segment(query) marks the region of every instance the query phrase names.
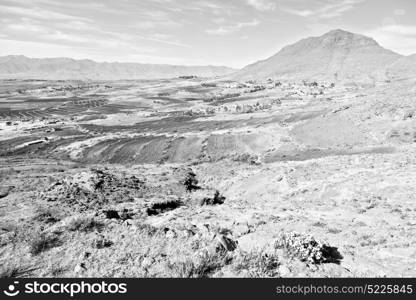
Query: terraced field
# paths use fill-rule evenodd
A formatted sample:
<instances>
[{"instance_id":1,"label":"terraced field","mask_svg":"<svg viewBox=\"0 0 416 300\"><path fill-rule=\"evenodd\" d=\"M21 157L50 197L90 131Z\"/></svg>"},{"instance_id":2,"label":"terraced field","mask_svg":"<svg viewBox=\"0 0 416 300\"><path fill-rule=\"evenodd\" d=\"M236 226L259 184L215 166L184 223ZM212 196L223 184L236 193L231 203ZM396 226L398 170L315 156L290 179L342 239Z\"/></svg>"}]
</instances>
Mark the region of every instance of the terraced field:
<instances>
[{"instance_id":1,"label":"terraced field","mask_svg":"<svg viewBox=\"0 0 416 300\"><path fill-rule=\"evenodd\" d=\"M6 110L4 109L0 111L0 119L9 119L13 120L26 119L34 119L54 117L61 117L78 115L90 109L93 109L107 104L109 100L101 99L95 99L93 100L73 100L69 102L65 102L59 105L41 109L29 109L25 110L13 109Z\"/></svg>"}]
</instances>

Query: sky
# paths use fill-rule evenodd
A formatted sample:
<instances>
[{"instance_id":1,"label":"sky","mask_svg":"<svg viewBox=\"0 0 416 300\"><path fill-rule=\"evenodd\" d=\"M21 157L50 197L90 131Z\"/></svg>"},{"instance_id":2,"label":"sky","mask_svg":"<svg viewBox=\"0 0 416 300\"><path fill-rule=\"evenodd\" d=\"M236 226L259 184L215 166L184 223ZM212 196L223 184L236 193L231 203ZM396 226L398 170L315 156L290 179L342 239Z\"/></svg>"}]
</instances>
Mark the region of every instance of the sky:
<instances>
[{"instance_id":1,"label":"sky","mask_svg":"<svg viewBox=\"0 0 416 300\"><path fill-rule=\"evenodd\" d=\"M239 68L277 53L281 48L302 38L321 35L332 29L341 29L370 36L384 47L405 55L416 53L416 0L410 0L144 0L73 0L69 1L57 0L0 0L0 55L24 55L30 57L71 57L77 59L90 59L98 61L110 61L194 65L221 65Z\"/></svg>"}]
</instances>

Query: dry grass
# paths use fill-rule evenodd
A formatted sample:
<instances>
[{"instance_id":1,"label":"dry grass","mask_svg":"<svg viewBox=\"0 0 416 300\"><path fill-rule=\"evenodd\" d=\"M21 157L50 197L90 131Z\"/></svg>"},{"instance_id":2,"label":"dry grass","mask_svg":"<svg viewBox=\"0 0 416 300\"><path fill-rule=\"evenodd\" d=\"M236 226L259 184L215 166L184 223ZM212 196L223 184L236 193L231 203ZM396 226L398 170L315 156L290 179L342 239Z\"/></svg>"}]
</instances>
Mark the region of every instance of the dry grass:
<instances>
[{"instance_id":1,"label":"dry grass","mask_svg":"<svg viewBox=\"0 0 416 300\"><path fill-rule=\"evenodd\" d=\"M89 216L75 216L77 217L73 217L67 222L66 229L70 231L90 232L91 231L98 230L98 231L102 229L104 225L100 222L96 221L93 217Z\"/></svg>"},{"instance_id":2,"label":"dry grass","mask_svg":"<svg viewBox=\"0 0 416 300\"><path fill-rule=\"evenodd\" d=\"M232 256L225 251L221 251L209 250L205 249L198 252L192 257L181 260L170 261L168 264L168 268L170 277L181 278L201 278L210 277L214 273L230 263L232 260Z\"/></svg>"},{"instance_id":3,"label":"dry grass","mask_svg":"<svg viewBox=\"0 0 416 300\"><path fill-rule=\"evenodd\" d=\"M62 242L57 234L40 232L32 235L31 238L28 243L29 245L29 252L33 255L37 255L54 247L61 246Z\"/></svg>"},{"instance_id":4,"label":"dry grass","mask_svg":"<svg viewBox=\"0 0 416 300\"><path fill-rule=\"evenodd\" d=\"M0 270L0 278L13 278L28 277L32 276L33 272L34 270L35 272L36 268L30 267L25 267L14 265L3 265Z\"/></svg>"},{"instance_id":5,"label":"dry grass","mask_svg":"<svg viewBox=\"0 0 416 300\"><path fill-rule=\"evenodd\" d=\"M259 250L255 250L248 252L239 251L232 265L233 269L236 273L242 273L247 277L260 278L275 277L279 276L278 268L281 260L277 254L272 252L268 252L261 249Z\"/></svg>"},{"instance_id":6,"label":"dry grass","mask_svg":"<svg viewBox=\"0 0 416 300\"><path fill-rule=\"evenodd\" d=\"M56 208L52 208L50 207L38 206L35 211L35 215L33 217L33 221L35 221L47 224L52 224L57 222L61 220L62 216L62 213Z\"/></svg>"}]
</instances>

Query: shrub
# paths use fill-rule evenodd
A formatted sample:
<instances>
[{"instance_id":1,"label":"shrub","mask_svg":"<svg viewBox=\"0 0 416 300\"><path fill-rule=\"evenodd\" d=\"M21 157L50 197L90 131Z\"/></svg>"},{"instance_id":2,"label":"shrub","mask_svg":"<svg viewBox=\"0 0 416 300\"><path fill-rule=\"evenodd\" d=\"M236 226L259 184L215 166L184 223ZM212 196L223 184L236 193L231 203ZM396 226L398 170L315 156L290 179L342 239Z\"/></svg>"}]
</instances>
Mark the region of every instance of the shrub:
<instances>
[{"instance_id":1,"label":"shrub","mask_svg":"<svg viewBox=\"0 0 416 300\"><path fill-rule=\"evenodd\" d=\"M57 235L48 233L41 232L37 235L34 235L29 243L30 252L32 255L36 255L40 254L40 253L57 246L61 245L61 242Z\"/></svg>"},{"instance_id":2,"label":"shrub","mask_svg":"<svg viewBox=\"0 0 416 300\"><path fill-rule=\"evenodd\" d=\"M168 267L172 273L172 277L187 278L204 278L208 277L223 267L231 262L232 256L225 251L216 251L204 249L196 253L196 254L193 258L189 258L183 261L169 262Z\"/></svg>"},{"instance_id":3,"label":"shrub","mask_svg":"<svg viewBox=\"0 0 416 300\"><path fill-rule=\"evenodd\" d=\"M200 188L198 185L198 180L196 179L196 175L194 172L190 171L189 171L186 176L182 183L185 187L187 191L192 191L200 189Z\"/></svg>"},{"instance_id":4,"label":"shrub","mask_svg":"<svg viewBox=\"0 0 416 300\"><path fill-rule=\"evenodd\" d=\"M44 223L48 224L51 223L55 223L61 220L61 216L60 212L56 209L54 209L46 207L38 207L35 212L35 214L33 218L33 220Z\"/></svg>"},{"instance_id":5,"label":"shrub","mask_svg":"<svg viewBox=\"0 0 416 300\"><path fill-rule=\"evenodd\" d=\"M202 199L200 204L201 206L206 205L217 205L222 204L224 203L226 198L217 190L216 190L214 195L211 199L211 197L205 197Z\"/></svg>"},{"instance_id":6,"label":"shrub","mask_svg":"<svg viewBox=\"0 0 416 300\"><path fill-rule=\"evenodd\" d=\"M323 242L317 240L313 237L309 235L302 234L295 232L289 233L282 233L276 242L275 247L279 248L283 248L289 256L296 257L300 259L301 261L305 261L314 264L318 264L322 263L331 262L339 263L339 260L343 258L338 251L336 247L332 247Z\"/></svg>"},{"instance_id":7,"label":"shrub","mask_svg":"<svg viewBox=\"0 0 416 300\"><path fill-rule=\"evenodd\" d=\"M245 272L249 277L260 278L271 277L275 277L279 276L278 268L281 264L278 256L274 253L268 253L262 250L255 250L250 252L239 252L232 265L234 271L239 272Z\"/></svg>"},{"instance_id":8,"label":"shrub","mask_svg":"<svg viewBox=\"0 0 416 300\"><path fill-rule=\"evenodd\" d=\"M103 226L103 224L97 221L92 217L84 216L79 216L77 217L72 218L68 221L67 226L66 226L68 230L73 231L89 232L94 230L95 229L100 230Z\"/></svg>"}]
</instances>

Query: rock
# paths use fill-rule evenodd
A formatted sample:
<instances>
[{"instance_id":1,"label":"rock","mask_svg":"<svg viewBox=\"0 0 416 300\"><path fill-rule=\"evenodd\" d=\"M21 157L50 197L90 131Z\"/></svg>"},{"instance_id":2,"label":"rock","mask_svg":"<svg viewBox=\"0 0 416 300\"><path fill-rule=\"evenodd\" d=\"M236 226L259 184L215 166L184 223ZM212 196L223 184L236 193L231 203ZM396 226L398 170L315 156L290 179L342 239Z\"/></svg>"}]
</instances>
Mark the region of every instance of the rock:
<instances>
[{"instance_id":1,"label":"rock","mask_svg":"<svg viewBox=\"0 0 416 300\"><path fill-rule=\"evenodd\" d=\"M85 263L79 263L79 265L78 263L74 269L74 272L77 273L81 273L86 270L86 268Z\"/></svg>"},{"instance_id":2,"label":"rock","mask_svg":"<svg viewBox=\"0 0 416 300\"><path fill-rule=\"evenodd\" d=\"M134 213L130 211L127 209L123 209L123 210L120 214L120 219L125 220L132 219L132 218L134 214Z\"/></svg>"},{"instance_id":3,"label":"rock","mask_svg":"<svg viewBox=\"0 0 416 300\"><path fill-rule=\"evenodd\" d=\"M167 228L165 228L169 230L165 231L165 236L170 239L176 238L177 236L176 232L174 230Z\"/></svg>"},{"instance_id":4,"label":"rock","mask_svg":"<svg viewBox=\"0 0 416 300\"><path fill-rule=\"evenodd\" d=\"M10 186L1 186L0 189L0 199L6 197L14 187Z\"/></svg>"},{"instance_id":5,"label":"rock","mask_svg":"<svg viewBox=\"0 0 416 300\"><path fill-rule=\"evenodd\" d=\"M155 261L154 258L148 257L147 257L143 259L141 263L142 268L147 269L152 266Z\"/></svg>"},{"instance_id":6,"label":"rock","mask_svg":"<svg viewBox=\"0 0 416 300\"><path fill-rule=\"evenodd\" d=\"M161 201L155 202L149 207L146 209L146 213L148 216L152 216L167 212L175 209L179 207L183 204L181 200L176 198L171 198L173 199L166 199Z\"/></svg>"},{"instance_id":7,"label":"rock","mask_svg":"<svg viewBox=\"0 0 416 300\"><path fill-rule=\"evenodd\" d=\"M120 217L117 211L113 210L106 210L102 212L104 213L106 218L109 219L120 219Z\"/></svg>"},{"instance_id":8,"label":"rock","mask_svg":"<svg viewBox=\"0 0 416 300\"><path fill-rule=\"evenodd\" d=\"M237 224L233 229L233 233L238 237L240 237L247 234L251 232L250 227L249 228L248 224Z\"/></svg>"},{"instance_id":9,"label":"rock","mask_svg":"<svg viewBox=\"0 0 416 300\"><path fill-rule=\"evenodd\" d=\"M121 224L124 226L129 227L134 225L134 223L131 219L127 219Z\"/></svg>"}]
</instances>

